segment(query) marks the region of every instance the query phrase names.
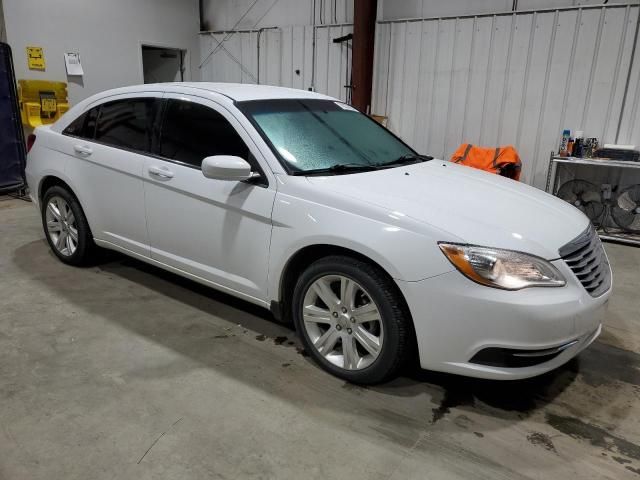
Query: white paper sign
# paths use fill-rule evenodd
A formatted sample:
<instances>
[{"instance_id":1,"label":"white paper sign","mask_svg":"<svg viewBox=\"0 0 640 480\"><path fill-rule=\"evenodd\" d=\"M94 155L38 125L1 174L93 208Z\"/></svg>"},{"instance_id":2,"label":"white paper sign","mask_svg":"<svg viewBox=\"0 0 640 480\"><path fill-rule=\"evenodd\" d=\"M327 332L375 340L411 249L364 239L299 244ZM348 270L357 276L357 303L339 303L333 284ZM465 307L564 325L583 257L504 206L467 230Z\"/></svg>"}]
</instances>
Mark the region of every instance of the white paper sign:
<instances>
[{"instance_id":1,"label":"white paper sign","mask_svg":"<svg viewBox=\"0 0 640 480\"><path fill-rule=\"evenodd\" d=\"M72 76L83 76L83 70L82 66L80 62L80 58L79 53L65 53L64 56L67 75Z\"/></svg>"}]
</instances>

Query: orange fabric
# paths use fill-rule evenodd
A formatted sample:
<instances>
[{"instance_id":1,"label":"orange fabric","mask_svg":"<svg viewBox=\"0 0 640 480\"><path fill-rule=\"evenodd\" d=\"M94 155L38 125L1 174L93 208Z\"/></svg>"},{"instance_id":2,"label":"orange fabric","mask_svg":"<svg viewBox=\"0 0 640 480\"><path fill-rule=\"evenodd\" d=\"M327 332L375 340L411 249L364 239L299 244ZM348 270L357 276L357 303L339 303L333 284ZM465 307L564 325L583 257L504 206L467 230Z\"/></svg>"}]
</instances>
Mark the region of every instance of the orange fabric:
<instances>
[{"instance_id":1,"label":"orange fabric","mask_svg":"<svg viewBox=\"0 0 640 480\"><path fill-rule=\"evenodd\" d=\"M521 162L517 150L511 145L496 148L492 147L481 147L470 144L461 144L451 157L451 162L458 163L468 166L511 178L519 181L521 169Z\"/></svg>"}]
</instances>

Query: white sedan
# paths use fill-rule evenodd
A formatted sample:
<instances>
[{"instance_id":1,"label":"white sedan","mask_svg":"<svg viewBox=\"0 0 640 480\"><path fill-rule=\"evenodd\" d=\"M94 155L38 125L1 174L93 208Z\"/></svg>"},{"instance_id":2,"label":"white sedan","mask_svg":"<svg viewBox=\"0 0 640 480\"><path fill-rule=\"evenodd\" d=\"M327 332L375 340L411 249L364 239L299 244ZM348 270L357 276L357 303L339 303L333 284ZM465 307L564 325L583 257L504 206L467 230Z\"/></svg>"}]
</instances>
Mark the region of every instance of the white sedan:
<instances>
[{"instance_id":1,"label":"white sedan","mask_svg":"<svg viewBox=\"0 0 640 480\"><path fill-rule=\"evenodd\" d=\"M97 246L119 251L269 309L279 318L294 324L307 351L326 370L349 381L366 384L389 380L416 351L422 368L484 378L513 379L539 375L568 361L597 338L612 283L608 259L586 216L572 206L535 188L504 178L421 155L373 120L334 98L310 92L275 87L206 83L184 83L136 86L107 91L80 102L52 126L39 127L29 139L27 177L33 201L41 212L46 239L59 259L74 266L88 262Z\"/></svg>"}]
</instances>

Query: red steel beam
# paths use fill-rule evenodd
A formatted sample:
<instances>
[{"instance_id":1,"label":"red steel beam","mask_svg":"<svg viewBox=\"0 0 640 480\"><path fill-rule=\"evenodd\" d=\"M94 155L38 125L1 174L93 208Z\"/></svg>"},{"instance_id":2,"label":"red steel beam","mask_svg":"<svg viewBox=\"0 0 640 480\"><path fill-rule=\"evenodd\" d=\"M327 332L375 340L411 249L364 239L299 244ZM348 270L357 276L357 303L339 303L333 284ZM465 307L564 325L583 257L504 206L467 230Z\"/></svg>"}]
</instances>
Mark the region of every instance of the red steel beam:
<instances>
[{"instance_id":1,"label":"red steel beam","mask_svg":"<svg viewBox=\"0 0 640 480\"><path fill-rule=\"evenodd\" d=\"M353 41L352 74L353 84L352 105L364 113L370 113L371 105L373 71L375 30L377 11L377 0L354 0L354 26Z\"/></svg>"}]
</instances>

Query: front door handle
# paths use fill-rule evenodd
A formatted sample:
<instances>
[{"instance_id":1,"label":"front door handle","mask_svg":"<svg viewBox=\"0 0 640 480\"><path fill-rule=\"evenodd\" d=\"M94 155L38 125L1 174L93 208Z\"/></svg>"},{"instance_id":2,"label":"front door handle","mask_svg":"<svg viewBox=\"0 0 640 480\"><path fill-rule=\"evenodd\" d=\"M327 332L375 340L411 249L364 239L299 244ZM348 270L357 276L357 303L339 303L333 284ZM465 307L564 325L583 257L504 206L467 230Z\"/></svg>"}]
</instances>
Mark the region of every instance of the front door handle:
<instances>
[{"instance_id":1,"label":"front door handle","mask_svg":"<svg viewBox=\"0 0 640 480\"><path fill-rule=\"evenodd\" d=\"M163 179L170 179L174 177L174 173L167 168L165 167L158 167L152 166L148 168L148 170L149 174L158 178Z\"/></svg>"},{"instance_id":2,"label":"front door handle","mask_svg":"<svg viewBox=\"0 0 640 480\"><path fill-rule=\"evenodd\" d=\"M74 151L78 154L84 156L88 156L92 154L93 153L92 149L88 146L84 145L74 145Z\"/></svg>"}]
</instances>

